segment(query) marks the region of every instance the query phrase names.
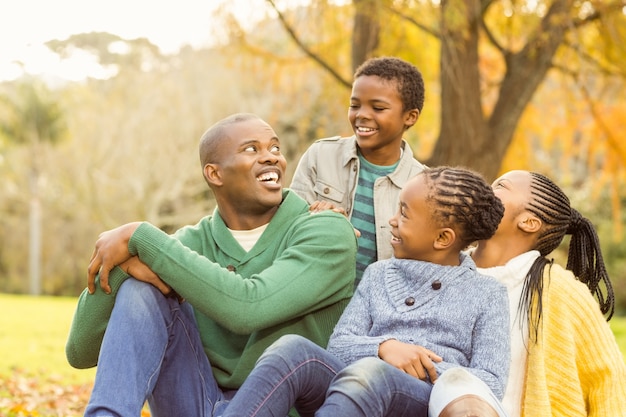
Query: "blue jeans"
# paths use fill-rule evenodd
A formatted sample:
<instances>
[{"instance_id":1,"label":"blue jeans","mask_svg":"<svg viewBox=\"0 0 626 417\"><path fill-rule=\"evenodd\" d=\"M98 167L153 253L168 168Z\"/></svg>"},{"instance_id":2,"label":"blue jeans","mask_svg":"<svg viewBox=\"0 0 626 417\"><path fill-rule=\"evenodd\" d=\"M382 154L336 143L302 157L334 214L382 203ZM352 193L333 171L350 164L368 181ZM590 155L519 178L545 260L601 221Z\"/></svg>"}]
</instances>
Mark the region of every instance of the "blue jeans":
<instances>
[{"instance_id":1,"label":"blue jeans","mask_svg":"<svg viewBox=\"0 0 626 417\"><path fill-rule=\"evenodd\" d=\"M85 411L85 416L139 416L147 399L153 417L169 416L192 417L212 416L215 408L219 408L227 398L218 386L213 376L210 364L201 343L192 308L188 303L181 304L174 298L165 298L154 286L129 278L122 285L117 294L114 308L101 347L95 381L90 400Z\"/></svg>"},{"instance_id":2,"label":"blue jeans","mask_svg":"<svg viewBox=\"0 0 626 417\"><path fill-rule=\"evenodd\" d=\"M229 404L222 417L241 417L248 416L265 417L286 416L291 407L295 407L301 417L320 416L399 416L426 417L432 385L413 377L375 357L364 358L347 366L326 350L300 336L290 335L282 337L268 348L260 358L252 372Z\"/></svg>"}]
</instances>

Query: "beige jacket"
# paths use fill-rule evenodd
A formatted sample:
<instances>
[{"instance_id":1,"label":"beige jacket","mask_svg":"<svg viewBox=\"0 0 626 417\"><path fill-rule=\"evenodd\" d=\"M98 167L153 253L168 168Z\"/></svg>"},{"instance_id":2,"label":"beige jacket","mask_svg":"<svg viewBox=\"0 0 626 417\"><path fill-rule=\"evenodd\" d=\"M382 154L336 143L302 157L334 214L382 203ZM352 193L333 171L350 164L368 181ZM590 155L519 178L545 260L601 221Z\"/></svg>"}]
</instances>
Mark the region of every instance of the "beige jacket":
<instances>
[{"instance_id":1,"label":"beige jacket","mask_svg":"<svg viewBox=\"0 0 626 417\"><path fill-rule=\"evenodd\" d=\"M358 157L356 140L355 136L344 138L337 136L329 138L321 139L313 143L303 155L300 160L291 183L290 188L310 204L317 200L330 202L345 209L349 218L351 218L360 166ZM387 259L392 256L392 249L390 244L391 232L388 221L396 213L400 190L409 179L423 170L425 166L413 158L413 153L407 142L403 141L403 154L395 171L389 175L377 179L374 186L374 196L377 254L378 260Z\"/></svg>"}]
</instances>

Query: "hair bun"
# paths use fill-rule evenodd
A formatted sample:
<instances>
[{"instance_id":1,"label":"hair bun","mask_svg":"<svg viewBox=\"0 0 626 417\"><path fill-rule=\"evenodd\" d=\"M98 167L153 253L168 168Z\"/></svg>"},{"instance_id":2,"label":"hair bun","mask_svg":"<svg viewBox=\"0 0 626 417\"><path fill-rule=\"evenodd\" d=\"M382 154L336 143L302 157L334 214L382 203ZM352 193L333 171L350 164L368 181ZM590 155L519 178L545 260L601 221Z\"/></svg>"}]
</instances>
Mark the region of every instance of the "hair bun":
<instances>
[{"instance_id":1,"label":"hair bun","mask_svg":"<svg viewBox=\"0 0 626 417\"><path fill-rule=\"evenodd\" d=\"M578 230L584 222L584 218L576 209L572 208L571 209L570 222L566 233L568 234L572 234Z\"/></svg>"}]
</instances>

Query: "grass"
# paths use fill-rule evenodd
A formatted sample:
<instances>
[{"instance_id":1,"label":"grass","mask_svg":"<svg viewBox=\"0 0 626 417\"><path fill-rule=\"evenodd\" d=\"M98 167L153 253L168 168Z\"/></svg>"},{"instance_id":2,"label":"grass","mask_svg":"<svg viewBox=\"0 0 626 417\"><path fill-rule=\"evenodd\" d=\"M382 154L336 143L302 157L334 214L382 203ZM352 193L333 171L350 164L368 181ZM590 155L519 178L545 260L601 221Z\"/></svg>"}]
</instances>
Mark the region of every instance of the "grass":
<instances>
[{"instance_id":1,"label":"grass","mask_svg":"<svg viewBox=\"0 0 626 417\"><path fill-rule=\"evenodd\" d=\"M80 416L88 398L90 388L95 376L95 368L87 370L77 370L70 367L65 358L64 346L77 300L73 298L20 296L0 294L0 301L4 314L0 315L0 417L17 417ZM626 317L614 317L610 323L623 356L626 362ZM150 416L149 411L145 408L142 412L142 416Z\"/></svg>"},{"instance_id":2,"label":"grass","mask_svg":"<svg viewBox=\"0 0 626 417\"><path fill-rule=\"evenodd\" d=\"M0 304L3 308L4 314L0 314L0 375L9 376L14 373L23 371L53 376L68 384L74 384L92 382L95 376L95 368L86 370L78 370L70 367L65 358L64 347L76 304L76 298L47 297L43 296L37 297L0 294Z\"/></svg>"},{"instance_id":3,"label":"grass","mask_svg":"<svg viewBox=\"0 0 626 417\"><path fill-rule=\"evenodd\" d=\"M58 376L68 383L82 383L94 381L95 369L77 370L70 367L65 358L64 348L76 303L76 298L48 297L43 296L39 297L0 294L0 304L3 308L4 314L0 315L0 375L5 375L17 369ZM609 322L615 335L623 355L626 361L626 317L615 317Z\"/></svg>"}]
</instances>

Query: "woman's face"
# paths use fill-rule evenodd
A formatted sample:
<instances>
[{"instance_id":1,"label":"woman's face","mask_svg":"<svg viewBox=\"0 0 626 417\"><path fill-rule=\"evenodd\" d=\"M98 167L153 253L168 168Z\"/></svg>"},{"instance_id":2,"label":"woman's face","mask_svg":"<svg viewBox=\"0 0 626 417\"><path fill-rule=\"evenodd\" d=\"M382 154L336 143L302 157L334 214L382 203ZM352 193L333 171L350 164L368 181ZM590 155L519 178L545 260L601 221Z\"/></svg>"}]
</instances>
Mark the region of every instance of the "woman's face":
<instances>
[{"instance_id":1,"label":"woman's face","mask_svg":"<svg viewBox=\"0 0 626 417\"><path fill-rule=\"evenodd\" d=\"M531 176L528 171L517 170L507 172L493 182L492 187L494 193L502 202L505 208L504 214L499 227L496 233L499 234L505 233L512 229L517 227L518 222L522 220L524 216L528 214L526 208L532 199L531 190Z\"/></svg>"}]
</instances>

